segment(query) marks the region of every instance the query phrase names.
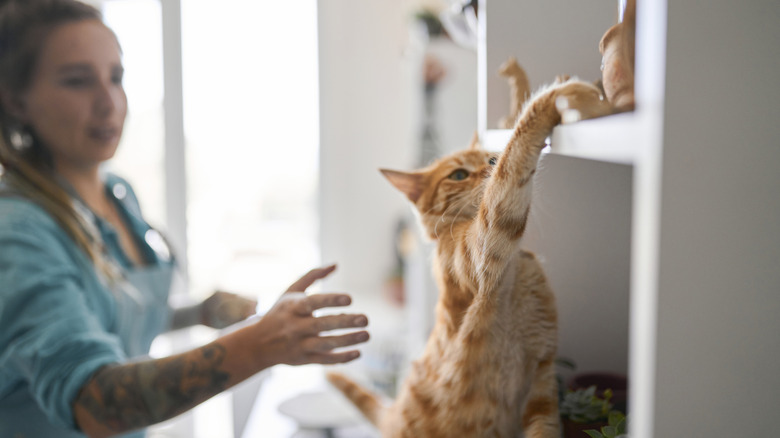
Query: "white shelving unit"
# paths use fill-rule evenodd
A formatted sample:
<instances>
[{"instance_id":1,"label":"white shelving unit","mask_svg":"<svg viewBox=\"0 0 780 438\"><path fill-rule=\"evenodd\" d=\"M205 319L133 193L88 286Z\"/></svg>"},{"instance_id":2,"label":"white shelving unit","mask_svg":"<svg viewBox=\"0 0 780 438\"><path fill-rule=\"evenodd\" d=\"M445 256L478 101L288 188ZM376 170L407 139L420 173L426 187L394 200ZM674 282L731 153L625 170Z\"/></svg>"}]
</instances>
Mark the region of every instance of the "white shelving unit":
<instances>
[{"instance_id":1,"label":"white shelving unit","mask_svg":"<svg viewBox=\"0 0 780 438\"><path fill-rule=\"evenodd\" d=\"M558 295L561 315L561 351L572 350L571 337L583 342L616 344L621 339L585 326L577 333L571 333L569 317L585 319L565 312L572 302L587 306L611 296L619 300L630 296L627 321L615 320L615 330L628 330L631 438L686 436L768 436L775 430L776 393L780 390L779 358L780 308L780 146L778 71L780 67L780 2L763 0L746 4L721 0L702 3L639 0L637 14L635 112L558 127L552 137L552 152L544 158L536 204L542 203L542 220L576 212L577 220L540 224L528 243L538 252L550 253L545 266ZM508 55L515 55L533 81L545 80L533 72L557 67L546 76L571 72L548 59L557 56L577 61L566 50L582 53L581 42L596 47L601 34L614 22L614 13L595 12L610 19L608 25L589 19L600 3L530 0L481 0L480 5L480 134L492 149L506 144L507 132L491 128L508 107L508 89L495 72ZM595 228L600 217L578 211L589 206L613 211L619 225L629 224L630 230ZM573 289L604 275L615 277L606 284L615 289L600 295L585 287L583 298ZM577 26L566 32L574 17L597 32L593 39ZM624 184L627 190L602 196L601 190ZM600 56L587 55L587 62L598 67ZM592 258L607 257L611 262L592 265ZM630 264L612 264L628 255ZM619 290L628 275L628 290ZM545 203L554 204L547 212Z\"/></svg>"},{"instance_id":2,"label":"white shelving unit","mask_svg":"<svg viewBox=\"0 0 780 438\"><path fill-rule=\"evenodd\" d=\"M635 113L630 112L558 126L554 129L549 152L570 156L629 165L633 165L638 155L635 138L647 127ZM511 136L512 130L504 129L492 129L484 132L482 139L488 149L495 150L501 150L508 142ZM603 134L609 131L609 135Z\"/></svg>"},{"instance_id":3,"label":"white shelving unit","mask_svg":"<svg viewBox=\"0 0 780 438\"><path fill-rule=\"evenodd\" d=\"M630 286L634 164L638 157L636 137L643 137L644 120L639 113L626 113L556 127L551 138L551 145L541 162L531 219L523 244L541 258L558 299L559 321L559 355L573 360L578 365L577 372L610 372L629 374ZM507 81L496 72L509 56L515 57L525 70L534 89L554 80L557 75L566 74L590 81L601 78L598 43L603 33L617 21L617 3L613 0L598 0L593 2L485 0L481 3L478 54L479 125L483 145L492 150L504 149L512 130L496 129L498 120L508 112L510 91Z\"/></svg>"}]
</instances>

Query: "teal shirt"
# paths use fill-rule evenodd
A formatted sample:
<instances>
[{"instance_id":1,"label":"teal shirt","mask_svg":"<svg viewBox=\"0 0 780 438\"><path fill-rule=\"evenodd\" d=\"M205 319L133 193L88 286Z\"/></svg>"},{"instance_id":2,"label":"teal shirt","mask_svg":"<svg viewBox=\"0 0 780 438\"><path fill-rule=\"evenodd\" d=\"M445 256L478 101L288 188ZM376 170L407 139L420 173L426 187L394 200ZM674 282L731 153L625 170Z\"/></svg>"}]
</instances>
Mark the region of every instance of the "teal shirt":
<instances>
[{"instance_id":1,"label":"teal shirt","mask_svg":"<svg viewBox=\"0 0 780 438\"><path fill-rule=\"evenodd\" d=\"M168 326L167 297L173 263L164 241L143 219L136 198L128 183L115 176L107 175L106 189L139 245L148 266L135 270L119 244L118 235L111 225L86 211L102 236L107 252L123 270L128 280L118 290L111 290L102 282L88 258L52 217L36 204L10 191L6 183L0 180L0 437L84 437L76 429L71 404L90 376L102 366L126 361L131 357L146 354L153 338ZM127 436L144 436L142 431Z\"/></svg>"}]
</instances>

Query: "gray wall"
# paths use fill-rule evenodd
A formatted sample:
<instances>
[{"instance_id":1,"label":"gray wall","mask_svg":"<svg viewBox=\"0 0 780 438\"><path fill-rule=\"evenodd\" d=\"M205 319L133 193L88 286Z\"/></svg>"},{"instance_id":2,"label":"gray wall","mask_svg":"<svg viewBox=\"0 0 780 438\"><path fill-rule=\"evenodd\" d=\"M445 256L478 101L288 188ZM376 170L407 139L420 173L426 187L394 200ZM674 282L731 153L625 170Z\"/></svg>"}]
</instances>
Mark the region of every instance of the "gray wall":
<instances>
[{"instance_id":1,"label":"gray wall","mask_svg":"<svg viewBox=\"0 0 780 438\"><path fill-rule=\"evenodd\" d=\"M658 299L657 368L654 427L656 437L754 437L775 435L780 379L780 174L780 24L780 3L774 0L743 2L717 0L706 2L669 2L666 89L663 156Z\"/></svg>"},{"instance_id":2,"label":"gray wall","mask_svg":"<svg viewBox=\"0 0 780 438\"><path fill-rule=\"evenodd\" d=\"M632 184L632 166L590 160L547 153L542 158L535 181L534 197L529 224L522 246L534 252L541 261L556 296L559 315L559 356L573 360L577 366L576 372L605 371L628 374L628 360ZM571 374L562 368L560 372L566 376Z\"/></svg>"},{"instance_id":3,"label":"gray wall","mask_svg":"<svg viewBox=\"0 0 780 438\"><path fill-rule=\"evenodd\" d=\"M486 46L486 72L485 76L486 100L485 129L495 129L500 118L505 116L509 108L510 100L506 79L498 74L499 68L510 56L514 56L527 73L530 84L534 90L553 81L557 75L565 74L577 76L586 81L592 81L600 78L599 63L601 56L598 49L598 43L604 32L617 21L617 2L613 0L596 0L582 1L560 0L526 1L510 0L488 0L484 3L486 21L485 38L490 42Z\"/></svg>"}]
</instances>

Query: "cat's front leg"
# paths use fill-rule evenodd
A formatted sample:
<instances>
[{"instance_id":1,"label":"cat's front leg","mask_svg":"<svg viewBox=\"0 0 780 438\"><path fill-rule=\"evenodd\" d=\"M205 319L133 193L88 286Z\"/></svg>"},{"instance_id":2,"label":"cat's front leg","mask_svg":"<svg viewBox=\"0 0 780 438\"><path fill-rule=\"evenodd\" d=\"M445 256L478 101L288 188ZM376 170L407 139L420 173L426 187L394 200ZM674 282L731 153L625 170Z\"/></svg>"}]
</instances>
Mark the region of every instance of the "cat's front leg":
<instances>
[{"instance_id":1,"label":"cat's front leg","mask_svg":"<svg viewBox=\"0 0 780 438\"><path fill-rule=\"evenodd\" d=\"M555 105L564 123L574 121L590 119L614 113L615 109L602 95L600 90L594 85L579 81L572 81L563 84L555 90Z\"/></svg>"},{"instance_id":2,"label":"cat's front leg","mask_svg":"<svg viewBox=\"0 0 780 438\"><path fill-rule=\"evenodd\" d=\"M514 127L513 139L509 143L508 148L516 148L521 144L527 147L543 148L547 137L551 134L553 128L566 119L571 119L570 115L576 112L576 120L588 119L614 113L615 109L608 101L604 99L600 90L595 85L576 79L557 79L554 83L539 91L528 101ZM563 119L562 116L570 116Z\"/></svg>"},{"instance_id":3,"label":"cat's front leg","mask_svg":"<svg viewBox=\"0 0 780 438\"><path fill-rule=\"evenodd\" d=\"M554 360L550 358L540 362L534 377L528 397L521 416L522 426L525 438L560 438L560 421L558 403L558 394L557 381L555 377Z\"/></svg>"}]
</instances>

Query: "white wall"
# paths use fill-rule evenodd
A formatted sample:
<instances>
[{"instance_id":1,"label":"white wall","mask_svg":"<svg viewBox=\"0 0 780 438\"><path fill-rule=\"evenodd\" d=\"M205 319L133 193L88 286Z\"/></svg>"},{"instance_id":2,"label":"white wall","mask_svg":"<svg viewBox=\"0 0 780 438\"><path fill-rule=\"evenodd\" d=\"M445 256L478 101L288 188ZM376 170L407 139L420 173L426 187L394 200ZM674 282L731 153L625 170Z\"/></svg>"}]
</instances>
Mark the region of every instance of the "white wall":
<instances>
[{"instance_id":1,"label":"white wall","mask_svg":"<svg viewBox=\"0 0 780 438\"><path fill-rule=\"evenodd\" d=\"M442 155L448 154L466 147L470 144L473 134L477 129L477 56L476 51L464 48L445 38L437 38L430 41L424 48L427 53L439 59L447 72L438 87L436 98L436 113L440 123L439 132L442 145Z\"/></svg>"},{"instance_id":2,"label":"white wall","mask_svg":"<svg viewBox=\"0 0 780 438\"><path fill-rule=\"evenodd\" d=\"M408 36L405 17L399 1L381 1L328 0L319 2L320 94L321 167L320 172L320 233L323 263L339 262L339 270L325 284L327 288L347 291L356 295L379 295L382 283L393 264L393 233L398 212L407 208L403 198L394 191L377 170L381 167L407 168L411 162L416 138L412 128L412 98L413 86L410 65L404 59Z\"/></svg>"},{"instance_id":3,"label":"white wall","mask_svg":"<svg viewBox=\"0 0 780 438\"><path fill-rule=\"evenodd\" d=\"M366 2L342 0L319 1L321 174L320 181L320 233L323 263L337 262L341 268L325 283L327 288L336 288L358 295L376 297L394 262L394 234L399 217L411 211L408 203L378 172L377 168L409 169L416 164L421 125L422 97L422 58L425 51L438 56L447 71L437 97L437 112L442 123L439 128L444 154L467 146L476 127L476 53L442 40L426 43L410 31L409 10L402 2Z\"/></svg>"},{"instance_id":4,"label":"white wall","mask_svg":"<svg viewBox=\"0 0 780 438\"><path fill-rule=\"evenodd\" d=\"M669 2L666 92L659 269L655 437L756 437L776 435L780 387L780 221L780 105L780 86L777 79L780 68L780 3L774 0L743 2L716 0L701 4L690 2Z\"/></svg>"}]
</instances>

